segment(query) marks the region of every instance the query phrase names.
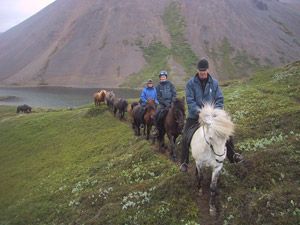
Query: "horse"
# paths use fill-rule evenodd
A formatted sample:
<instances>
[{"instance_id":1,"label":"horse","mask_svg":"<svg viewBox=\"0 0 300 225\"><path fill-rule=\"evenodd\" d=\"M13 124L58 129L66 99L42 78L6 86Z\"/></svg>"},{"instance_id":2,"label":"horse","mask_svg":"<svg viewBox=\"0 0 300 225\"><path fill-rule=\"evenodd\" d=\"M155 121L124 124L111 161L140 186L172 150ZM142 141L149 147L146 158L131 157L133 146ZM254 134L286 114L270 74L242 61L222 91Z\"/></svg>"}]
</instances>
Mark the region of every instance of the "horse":
<instances>
[{"instance_id":1,"label":"horse","mask_svg":"<svg viewBox=\"0 0 300 225\"><path fill-rule=\"evenodd\" d=\"M176 161L177 156L176 155L175 147L176 139L182 132L184 126L185 114L185 102L184 98L180 99L181 98L176 98L172 103L170 108L167 113L164 117L162 123L159 127L160 127L158 136L159 146L159 150L161 153L164 146L164 136L166 133L170 142L170 154L173 161Z\"/></svg>"},{"instance_id":2,"label":"horse","mask_svg":"<svg viewBox=\"0 0 300 225\"><path fill-rule=\"evenodd\" d=\"M105 101L106 93L106 91L104 90L99 91L101 90L97 91L99 92L94 93L94 102L95 106L100 106L100 103Z\"/></svg>"},{"instance_id":3,"label":"horse","mask_svg":"<svg viewBox=\"0 0 300 225\"><path fill-rule=\"evenodd\" d=\"M134 120L133 115L133 111L134 107L138 106L139 104L140 106L139 102L132 102L128 107L128 109L127 109L130 121L130 122L132 125L132 129L134 129L134 125L133 122Z\"/></svg>"},{"instance_id":4,"label":"horse","mask_svg":"<svg viewBox=\"0 0 300 225\"><path fill-rule=\"evenodd\" d=\"M210 186L210 191L209 210L211 215L215 215L216 212L215 199L217 188L217 183L220 172L223 166L223 162L226 156L226 149L225 145L230 136L233 135L234 129L234 125L229 115L223 110L214 108L214 105L210 104L205 104L201 110L199 116L199 120L200 126L195 132L192 138L190 145L191 152L196 164L196 177L198 184L198 188L200 192L201 188L201 182L203 178L202 167L206 166L212 168L212 174Z\"/></svg>"},{"instance_id":5,"label":"horse","mask_svg":"<svg viewBox=\"0 0 300 225\"><path fill-rule=\"evenodd\" d=\"M116 98L114 93L113 91L109 91L109 93L108 91L105 98L108 108L112 110L113 110L113 108L114 102Z\"/></svg>"},{"instance_id":6,"label":"horse","mask_svg":"<svg viewBox=\"0 0 300 225\"><path fill-rule=\"evenodd\" d=\"M146 139L149 140L150 133L151 129L154 124L154 119L156 112L156 106L155 101L151 99L152 100L148 100L145 107L144 118L143 116L144 121L143 121L145 126L144 127L144 135L146 135ZM147 135L146 133L147 130Z\"/></svg>"},{"instance_id":7,"label":"horse","mask_svg":"<svg viewBox=\"0 0 300 225\"><path fill-rule=\"evenodd\" d=\"M27 113L31 113L32 107L29 106L25 104L23 105L19 105L17 108L17 109L16 113L21 113L19 112Z\"/></svg>"},{"instance_id":8,"label":"horse","mask_svg":"<svg viewBox=\"0 0 300 225\"><path fill-rule=\"evenodd\" d=\"M154 122L154 116L156 111L155 104L154 100L148 100L144 109L143 106L139 104L134 106L132 110L132 119L133 117L132 128L134 129L135 133L135 135L140 136L140 126L141 124L145 124L144 129L144 135L146 135L146 127L147 129L147 141L149 138L150 132L153 124Z\"/></svg>"},{"instance_id":9,"label":"horse","mask_svg":"<svg viewBox=\"0 0 300 225\"><path fill-rule=\"evenodd\" d=\"M118 110L120 120L124 118L125 112L126 111L127 111L128 102L125 99L121 98L119 99L117 100L119 101L115 101L114 104L114 115L115 117Z\"/></svg>"}]
</instances>

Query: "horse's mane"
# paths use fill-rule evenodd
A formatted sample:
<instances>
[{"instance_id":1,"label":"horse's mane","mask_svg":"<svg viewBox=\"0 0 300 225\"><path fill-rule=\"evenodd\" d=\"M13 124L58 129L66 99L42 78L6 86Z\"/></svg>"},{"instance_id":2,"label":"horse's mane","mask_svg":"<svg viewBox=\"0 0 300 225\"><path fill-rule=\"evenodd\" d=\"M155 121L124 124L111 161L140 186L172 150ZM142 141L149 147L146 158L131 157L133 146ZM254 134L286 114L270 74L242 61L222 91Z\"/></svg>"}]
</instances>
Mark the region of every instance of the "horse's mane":
<instances>
[{"instance_id":1,"label":"horse's mane","mask_svg":"<svg viewBox=\"0 0 300 225\"><path fill-rule=\"evenodd\" d=\"M201 111L199 115L199 120L200 124L211 128L215 131L216 135L227 138L233 134L234 132L234 125L229 115L225 111L221 109L216 108L215 109L213 104L205 104Z\"/></svg>"},{"instance_id":2,"label":"horse's mane","mask_svg":"<svg viewBox=\"0 0 300 225\"><path fill-rule=\"evenodd\" d=\"M175 98L175 100L173 102L173 109L179 109L181 111L185 112L184 100L178 99L180 98Z\"/></svg>"}]
</instances>

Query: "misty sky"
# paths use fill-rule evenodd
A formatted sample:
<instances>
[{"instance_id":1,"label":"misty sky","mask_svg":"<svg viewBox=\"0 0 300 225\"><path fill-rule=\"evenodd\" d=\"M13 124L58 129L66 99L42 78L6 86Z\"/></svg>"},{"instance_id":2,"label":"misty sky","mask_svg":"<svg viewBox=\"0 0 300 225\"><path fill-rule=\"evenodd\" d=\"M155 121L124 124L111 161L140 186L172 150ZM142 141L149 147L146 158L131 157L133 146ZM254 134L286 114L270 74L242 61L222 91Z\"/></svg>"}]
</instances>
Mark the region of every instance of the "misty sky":
<instances>
[{"instance_id":1,"label":"misty sky","mask_svg":"<svg viewBox=\"0 0 300 225\"><path fill-rule=\"evenodd\" d=\"M55 1L56 0L0 0L0 32L4 32L10 28L18 24L28 18L42 9L51 3Z\"/></svg>"}]
</instances>

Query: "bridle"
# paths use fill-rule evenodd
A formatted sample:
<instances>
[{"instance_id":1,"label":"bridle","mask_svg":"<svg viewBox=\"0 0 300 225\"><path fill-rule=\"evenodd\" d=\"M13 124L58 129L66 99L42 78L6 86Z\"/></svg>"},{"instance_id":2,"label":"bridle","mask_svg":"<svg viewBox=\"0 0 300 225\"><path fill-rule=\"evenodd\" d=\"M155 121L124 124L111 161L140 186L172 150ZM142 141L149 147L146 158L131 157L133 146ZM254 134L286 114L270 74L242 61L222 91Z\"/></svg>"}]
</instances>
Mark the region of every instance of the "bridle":
<instances>
[{"instance_id":1,"label":"bridle","mask_svg":"<svg viewBox=\"0 0 300 225\"><path fill-rule=\"evenodd\" d=\"M205 135L204 125L203 127L202 125L203 130L204 138L206 142L206 143L210 148L215 155L219 157L221 157L225 155L226 153L226 147L223 154L217 154L214 149L213 145L209 142L208 141ZM219 163L223 163L223 159L222 161L217 159L215 160Z\"/></svg>"}]
</instances>

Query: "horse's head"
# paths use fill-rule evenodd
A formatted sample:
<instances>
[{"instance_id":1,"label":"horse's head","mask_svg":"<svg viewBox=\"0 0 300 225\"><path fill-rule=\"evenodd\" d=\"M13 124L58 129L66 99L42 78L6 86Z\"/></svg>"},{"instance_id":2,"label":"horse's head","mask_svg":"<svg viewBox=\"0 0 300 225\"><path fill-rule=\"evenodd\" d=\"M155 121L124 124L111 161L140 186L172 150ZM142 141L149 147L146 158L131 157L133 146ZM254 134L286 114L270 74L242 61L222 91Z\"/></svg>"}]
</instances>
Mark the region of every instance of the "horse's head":
<instances>
[{"instance_id":1,"label":"horse's head","mask_svg":"<svg viewBox=\"0 0 300 225\"><path fill-rule=\"evenodd\" d=\"M144 117L146 120L150 120L153 121L155 116L156 112L155 102L153 100L153 104L152 102L148 103L148 101L145 107L145 113Z\"/></svg>"},{"instance_id":2,"label":"horse's head","mask_svg":"<svg viewBox=\"0 0 300 225\"><path fill-rule=\"evenodd\" d=\"M148 99L146 105L148 105L155 106L156 104L155 105L155 100L151 99Z\"/></svg>"},{"instance_id":3,"label":"horse's head","mask_svg":"<svg viewBox=\"0 0 300 225\"><path fill-rule=\"evenodd\" d=\"M180 99L181 98L176 98L173 102L171 106L171 109L175 119L176 124L177 123L180 130L181 132L184 126L185 114L185 104L184 98Z\"/></svg>"},{"instance_id":4,"label":"horse's head","mask_svg":"<svg viewBox=\"0 0 300 225\"><path fill-rule=\"evenodd\" d=\"M224 151L226 141L229 139L229 136L233 135L234 131L234 125L229 115L223 110L214 108L214 105L209 104L205 104L201 111L199 115L199 121L200 123L203 127L203 131L206 142L210 143L214 148L216 152L220 152Z\"/></svg>"}]
</instances>

